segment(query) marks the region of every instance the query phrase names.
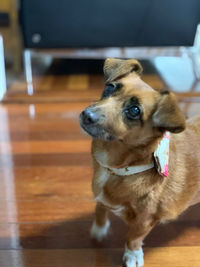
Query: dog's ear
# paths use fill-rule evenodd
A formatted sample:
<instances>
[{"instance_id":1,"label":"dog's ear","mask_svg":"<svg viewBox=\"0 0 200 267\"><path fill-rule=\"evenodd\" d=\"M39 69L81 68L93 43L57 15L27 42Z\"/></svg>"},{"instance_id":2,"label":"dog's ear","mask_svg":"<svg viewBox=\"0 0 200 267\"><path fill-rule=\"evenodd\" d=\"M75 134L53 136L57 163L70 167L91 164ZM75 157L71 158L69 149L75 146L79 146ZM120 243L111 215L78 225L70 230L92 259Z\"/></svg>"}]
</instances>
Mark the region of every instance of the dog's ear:
<instances>
[{"instance_id":1,"label":"dog's ear","mask_svg":"<svg viewBox=\"0 0 200 267\"><path fill-rule=\"evenodd\" d=\"M185 128L185 119L181 111L178 106L175 96L171 93L167 91L164 91L164 93L161 92L159 101L158 102L157 107L152 117L153 125L153 126L157 128L161 131L169 131L173 133L177 133L182 132Z\"/></svg>"},{"instance_id":2,"label":"dog's ear","mask_svg":"<svg viewBox=\"0 0 200 267\"><path fill-rule=\"evenodd\" d=\"M105 60L104 67L104 71L105 81L106 83L114 81L127 75L132 72L134 72L138 74L139 76L142 72L142 70L143 70L141 65L137 60L133 59L125 60L113 58L108 58Z\"/></svg>"}]
</instances>

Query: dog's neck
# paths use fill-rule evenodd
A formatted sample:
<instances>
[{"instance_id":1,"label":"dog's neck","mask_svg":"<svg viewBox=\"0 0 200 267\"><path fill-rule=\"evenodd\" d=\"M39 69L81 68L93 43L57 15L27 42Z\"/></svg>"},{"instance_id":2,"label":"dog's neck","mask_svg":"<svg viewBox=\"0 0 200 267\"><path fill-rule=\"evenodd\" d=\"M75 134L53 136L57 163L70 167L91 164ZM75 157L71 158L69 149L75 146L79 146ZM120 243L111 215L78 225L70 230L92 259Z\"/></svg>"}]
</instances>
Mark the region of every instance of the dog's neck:
<instances>
[{"instance_id":1,"label":"dog's neck","mask_svg":"<svg viewBox=\"0 0 200 267\"><path fill-rule=\"evenodd\" d=\"M93 153L98 162L104 165L114 168L123 168L129 166L143 165L152 163L154 150L155 151L157 149L159 141L163 138L162 137L156 138L155 138L148 142L147 144L138 146L137 147L124 144L119 141L105 142L107 141L98 140L94 140L93 143Z\"/></svg>"}]
</instances>

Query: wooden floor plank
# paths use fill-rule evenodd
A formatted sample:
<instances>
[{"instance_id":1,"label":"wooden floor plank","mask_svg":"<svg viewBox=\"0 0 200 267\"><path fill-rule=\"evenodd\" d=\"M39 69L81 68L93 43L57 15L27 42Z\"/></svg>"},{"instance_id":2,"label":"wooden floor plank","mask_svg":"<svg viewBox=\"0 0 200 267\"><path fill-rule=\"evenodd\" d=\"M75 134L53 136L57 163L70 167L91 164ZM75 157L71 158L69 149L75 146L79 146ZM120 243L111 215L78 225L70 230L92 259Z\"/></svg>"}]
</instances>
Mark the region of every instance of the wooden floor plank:
<instances>
[{"instance_id":1,"label":"wooden floor plank","mask_svg":"<svg viewBox=\"0 0 200 267\"><path fill-rule=\"evenodd\" d=\"M68 200L60 199L60 201L56 201L53 199L44 199L36 201L27 201L9 202L6 206L4 202L0 202L0 223L3 222L3 223L7 222L11 223L22 222L50 222L55 221L71 220L89 213L92 214L94 210L95 204L92 199L82 198L84 199ZM13 212L8 212L8 205L12 211Z\"/></svg>"},{"instance_id":2,"label":"wooden floor plank","mask_svg":"<svg viewBox=\"0 0 200 267\"><path fill-rule=\"evenodd\" d=\"M70 249L72 250L45 250L47 251L39 250L23 250L25 251L16 250L0 251L0 267L19 267L23 266L36 267L64 267L80 267L78 266L86 267L90 266L101 267L121 267L122 262L121 260L123 253L123 249L83 249L77 250ZM200 247L199 246L195 247L186 247L182 248L178 247L162 248L147 248L145 251L145 267L186 267L190 266L195 267L199 267L200 255Z\"/></svg>"},{"instance_id":3,"label":"wooden floor plank","mask_svg":"<svg viewBox=\"0 0 200 267\"><path fill-rule=\"evenodd\" d=\"M92 164L91 157L88 153L76 153L78 154L72 153L61 153L57 154L35 154L31 155L31 154L9 155L3 155L3 157L0 157L0 169L3 168L3 169L9 167L12 163L14 168L15 167L23 167L32 166L30 167L39 166L76 166L78 161L80 166L87 166Z\"/></svg>"},{"instance_id":4,"label":"wooden floor plank","mask_svg":"<svg viewBox=\"0 0 200 267\"><path fill-rule=\"evenodd\" d=\"M38 154L38 153L42 154L65 153L89 153L90 151L91 141L89 140L80 140L76 139L78 140L65 140L65 142L61 141L34 141L12 142L13 143L7 142L1 142L0 145L0 150L2 154L13 154L11 155L20 154Z\"/></svg>"},{"instance_id":5,"label":"wooden floor plank","mask_svg":"<svg viewBox=\"0 0 200 267\"><path fill-rule=\"evenodd\" d=\"M44 167L46 166L32 167L23 167L11 169L6 169L6 174L4 169L0 169L0 201L3 202L5 195L5 179L7 179L7 182L12 181L14 176L15 188L15 197L16 201L28 201L33 200L37 201L47 197L54 199L52 200L67 199L76 199L80 197L84 199L92 196L91 187L92 169L89 165L87 166L57 166L59 167L50 166ZM11 198L7 197L8 200L12 200L12 195Z\"/></svg>"},{"instance_id":6,"label":"wooden floor plank","mask_svg":"<svg viewBox=\"0 0 200 267\"><path fill-rule=\"evenodd\" d=\"M88 90L89 86L89 75L84 74L82 74L77 75L69 75L68 78L68 82L67 89L70 90L74 90L75 93L78 87L81 90Z\"/></svg>"},{"instance_id":7,"label":"wooden floor plank","mask_svg":"<svg viewBox=\"0 0 200 267\"><path fill-rule=\"evenodd\" d=\"M47 129L41 132L42 131L31 131L30 128L28 129L20 129L16 132L15 130L10 131L8 136L5 135L5 132L1 131L0 132L0 142L4 142L8 140L8 138L12 140L15 144L15 142L40 141L67 141L71 140L73 141L82 139L83 140L87 140L89 139L88 135L84 134L84 136L81 130L80 132L72 128L69 129L71 130L65 129L61 130L63 131L56 130L52 131L52 129Z\"/></svg>"}]
</instances>

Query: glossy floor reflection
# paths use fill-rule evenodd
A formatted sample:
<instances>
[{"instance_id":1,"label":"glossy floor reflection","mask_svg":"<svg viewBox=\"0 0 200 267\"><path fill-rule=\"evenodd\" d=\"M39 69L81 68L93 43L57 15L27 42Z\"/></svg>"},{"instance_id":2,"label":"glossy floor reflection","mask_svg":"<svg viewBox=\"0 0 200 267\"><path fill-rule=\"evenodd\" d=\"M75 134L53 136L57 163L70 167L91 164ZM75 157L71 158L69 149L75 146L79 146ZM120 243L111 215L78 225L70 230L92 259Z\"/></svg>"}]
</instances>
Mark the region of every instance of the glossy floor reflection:
<instances>
[{"instance_id":1,"label":"glossy floor reflection","mask_svg":"<svg viewBox=\"0 0 200 267\"><path fill-rule=\"evenodd\" d=\"M79 112L89 104L86 98L82 99L80 94L75 102L68 103L6 104L0 105L0 199L0 267L58 267L77 267L81 266L94 267L121 266L121 259L127 227L116 217L111 215L112 231L106 240L101 244L96 244L89 239L89 231L93 216L94 204L90 187L92 173L90 153L90 139L83 133L79 126L78 119ZM150 267L157 266L184 267L188 266L199 267L200 257L200 205L196 205L190 209L175 222L155 228L145 241L145 266ZM187 117L200 114L200 104L197 98L181 100L180 105ZM95 98L99 95L100 91L96 89Z\"/></svg>"}]
</instances>

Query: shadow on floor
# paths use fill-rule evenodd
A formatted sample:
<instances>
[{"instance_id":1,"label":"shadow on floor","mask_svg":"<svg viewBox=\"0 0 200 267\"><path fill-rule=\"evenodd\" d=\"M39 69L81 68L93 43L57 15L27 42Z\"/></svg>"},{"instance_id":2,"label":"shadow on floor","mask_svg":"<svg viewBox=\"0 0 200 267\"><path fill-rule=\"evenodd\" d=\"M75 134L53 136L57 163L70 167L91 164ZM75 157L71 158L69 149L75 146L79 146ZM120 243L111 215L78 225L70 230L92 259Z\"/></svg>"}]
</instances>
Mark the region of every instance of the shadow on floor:
<instances>
[{"instance_id":1,"label":"shadow on floor","mask_svg":"<svg viewBox=\"0 0 200 267\"><path fill-rule=\"evenodd\" d=\"M32 236L25 237L20 239L20 243L23 248L36 249L69 249L94 248L92 247L101 248L120 248L124 247L124 244L128 227L118 218L113 215L110 216L111 222L111 230L107 238L100 244L90 239L89 234L90 227L93 219L93 215L89 214L70 221L45 224L19 224L19 231L22 233L26 232L33 227ZM145 246L148 247L175 246L192 246L199 245L200 235L200 204L197 204L189 209L177 220L164 225L159 225L153 229L151 233L147 237L145 241Z\"/></svg>"}]
</instances>

